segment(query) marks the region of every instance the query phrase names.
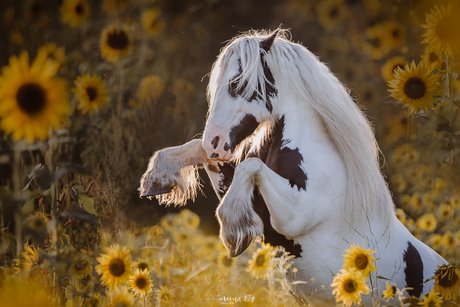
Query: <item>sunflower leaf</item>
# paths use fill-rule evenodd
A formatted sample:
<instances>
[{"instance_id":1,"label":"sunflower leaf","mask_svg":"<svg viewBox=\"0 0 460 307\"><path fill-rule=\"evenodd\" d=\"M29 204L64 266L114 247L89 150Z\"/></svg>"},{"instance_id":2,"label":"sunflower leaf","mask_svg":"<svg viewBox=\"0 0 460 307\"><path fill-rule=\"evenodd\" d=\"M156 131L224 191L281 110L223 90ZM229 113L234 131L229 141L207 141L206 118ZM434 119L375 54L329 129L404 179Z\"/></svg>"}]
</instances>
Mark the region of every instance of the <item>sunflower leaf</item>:
<instances>
[{"instance_id":1,"label":"sunflower leaf","mask_svg":"<svg viewBox=\"0 0 460 307\"><path fill-rule=\"evenodd\" d=\"M35 198L33 198L28 200L27 200L21 210L21 214L24 216L26 216L32 213L33 213L34 209L35 202Z\"/></svg>"},{"instance_id":2,"label":"sunflower leaf","mask_svg":"<svg viewBox=\"0 0 460 307\"><path fill-rule=\"evenodd\" d=\"M80 194L79 197L80 203L87 212L91 214L96 215L96 213L94 207L94 202L92 198L87 196L83 194Z\"/></svg>"}]
</instances>

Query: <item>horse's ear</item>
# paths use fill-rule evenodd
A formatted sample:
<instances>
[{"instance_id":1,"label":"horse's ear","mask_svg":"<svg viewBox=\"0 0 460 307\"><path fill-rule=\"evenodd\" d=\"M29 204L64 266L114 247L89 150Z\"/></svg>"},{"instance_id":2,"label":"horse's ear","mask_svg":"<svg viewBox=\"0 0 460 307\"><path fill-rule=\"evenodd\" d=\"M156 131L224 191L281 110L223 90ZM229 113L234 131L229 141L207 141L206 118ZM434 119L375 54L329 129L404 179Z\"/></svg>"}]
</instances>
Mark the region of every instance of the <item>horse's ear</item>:
<instances>
[{"instance_id":1,"label":"horse's ear","mask_svg":"<svg viewBox=\"0 0 460 307\"><path fill-rule=\"evenodd\" d=\"M278 33L279 29L276 30L276 31L272 33L269 37L260 42L261 48L267 52L269 51Z\"/></svg>"}]
</instances>

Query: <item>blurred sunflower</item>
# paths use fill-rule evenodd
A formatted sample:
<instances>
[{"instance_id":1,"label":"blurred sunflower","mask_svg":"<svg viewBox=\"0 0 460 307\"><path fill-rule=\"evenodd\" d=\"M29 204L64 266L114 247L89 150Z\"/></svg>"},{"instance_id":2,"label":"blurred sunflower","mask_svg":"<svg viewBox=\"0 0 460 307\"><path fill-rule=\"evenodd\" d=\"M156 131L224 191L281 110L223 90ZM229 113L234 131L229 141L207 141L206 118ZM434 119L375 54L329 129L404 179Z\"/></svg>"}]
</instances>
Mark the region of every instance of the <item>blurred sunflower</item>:
<instances>
[{"instance_id":1,"label":"blurred sunflower","mask_svg":"<svg viewBox=\"0 0 460 307\"><path fill-rule=\"evenodd\" d=\"M123 287L118 287L111 289L106 297L105 303L104 306L109 307L117 307L121 306L126 307L132 307L136 306L136 299L133 294L131 294L126 286L121 286Z\"/></svg>"},{"instance_id":2,"label":"blurred sunflower","mask_svg":"<svg viewBox=\"0 0 460 307\"><path fill-rule=\"evenodd\" d=\"M444 297L446 301L451 299L455 301L459 293L460 285L460 271L457 267L450 265L444 265L437 268L434 278L435 280L435 284L432 291L439 292L443 298Z\"/></svg>"},{"instance_id":3,"label":"blurred sunflower","mask_svg":"<svg viewBox=\"0 0 460 307\"><path fill-rule=\"evenodd\" d=\"M163 30L165 27L165 23L161 15L162 15L160 10L158 9L149 9L143 13L141 19L141 23L143 28L150 37L155 37L159 35Z\"/></svg>"},{"instance_id":4,"label":"blurred sunflower","mask_svg":"<svg viewBox=\"0 0 460 307\"><path fill-rule=\"evenodd\" d=\"M161 289L156 289L155 292L156 300L160 302L168 302L173 300L174 296L174 290L169 287L161 285L160 288Z\"/></svg>"},{"instance_id":5,"label":"blurred sunflower","mask_svg":"<svg viewBox=\"0 0 460 307\"><path fill-rule=\"evenodd\" d=\"M391 177L390 184L391 182L392 191L397 191L395 192L402 193L406 188L406 183L403 176L400 174L398 173L392 176Z\"/></svg>"},{"instance_id":6,"label":"blurred sunflower","mask_svg":"<svg viewBox=\"0 0 460 307\"><path fill-rule=\"evenodd\" d=\"M319 22L325 29L330 30L339 24L346 18L347 14L345 5L343 4L343 0L326 0L320 2L317 8L318 18L319 18Z\"/></svg>"},{"instance_id":7,"label":"blurred sunflower","mask_svg":"<svg viewBox=\"0 0 460 307\"><path fill-rule=\"evenodd\" d=\"M21 253L22 257L22 259L16 259L16 264L14 268L16 272L18 272L24 269L30 269L35 266L39 266L39 248L34 246L30 246L26 244L25 243L24 248L26 250Z\"/></svg>"},{"instance_id":8,"label":"blurred sunflower","mask_svg":"<svg viewBox=\"0 0 460 307\"><path fill-rule=\"evenodd\" d=\"M74 28L84 21L88 19L89 15L89 6L86 0L64 0L64 1L60 9L62 22L67 24Z\"/></svg>"},{"instance_id":9,"label":"blurred sunflower","mask_svg":"<svg viewBox=\"0 0 460 307\"><path fill-rule=\"evenodd\" d=\"M135 261L134 266L133 264L134 269L145 270L151 271L152 269L152 267L149 260L147 259L141 259L136 262Z\"/></svg>"},{"instance_id":10,"label":"blurred sunflower","mask_svg":"<svg viewBox=\"0 0 460 307\"><path fill-rule=\"evenodd\" d=\"M397 68L399 68L404 69L405 65L409 64L408 63L407 60L403 57L399 56L395 56L387 60L385 64L382 66L381 71L383 79L387 82L394 79L395 78L394 73Z\"/></svg>"},{"instance_id":11,"label":"blurred sunflower","mask_svg":"<svg viewBox=\"0 0 460 307\"><path fill-rule=\"evenodd\" d=\"M421 26L427 30L421 37L425 37L422 43L429 43L428 48L434 50L439 56L443 53L452 56L460 50L460 18L458 18L460 12L457 6L454 6L454 2L450 2L447 7L435 5L430 14L426 14L426 24Z\"/></svg>"},{"instance_id":12,"label":"blurred sunflower","mask_svg":"<svg viewBox=\"0 0 460 307\"><path fill-rule=\"evenodd\" d=\"M28 52L22 52L20 57L12 56L10 59L10 65L2 68L2 75L0 75L0 108L1 128L8 134L12 134L14 139L18 140L23 138L27 138L31 142L37 138L44 140L47 136L50 127L59 128L71 111L71 107L67 99L66 86L65 82L59 79L53 78L59 67L58 63L49 59L37 58L30 67Z\"/></svg>"},{"instance_id":13,"label":"blurred sunflower","mask_svg":"<svg viewBox=\"0 0 460 307\"><path fill-rule=\"evenodd\" d=\"M252 276L259 278L266 279L269 273L274 267L273 259L275 255L275 253L272 246L269 244L262 243L262 246L253 254L252 258L248 262L248 266L246 269L246 271L251 273Z\"/></svg>"},{"instance_id":14,"label":"blurred sunflower","mask_svg":"<svg viewBox=\"0 0 460 307\"><path fill-rule=\"evenodd\" d=\"M200 223L200 219L198 215L188 209L183 209L178 215L179 218L181 222L181 225L191 229L197 229Z\"/></svg>"},{"instance_id":15,"label":"blurred sunflower","mask_svg":"<svg viewBox=\"0 0 460 307\"><path fill-rule=\"evenodd\" d=\"M441 69L442 61L439 55L434 51L428 48L425 48L425 52L424 53L421 57L426 66L432 69L436 69L440 70Z\"/></svg>"},{"instance_id":16,"label":"blurred sunflower","mask_svg":"<svg viewBox=\"0 0 460 307\"><path fill-rule=\"evenodd\" d=\"M406 215L404 211L401 209L400 208L396 209L396 213L395 211L396 216L401 223L404 223L406 219Z\"/></svg>"},{"instance_id":17,"label":"blurred sunflower","mask_svg":"<svg viewBox=\"0 0 460 307\"><path fill-rule=\"evenodd\" d=\"M163 79L159 76L150 74L141 79L140 84L137 91L137 97L141 100L145 101L147 103L151 103L155 99L162 95L164 90L165 85Z\"/></svg>"},{"instance_id":18,"label":"blurred sunflower","mask_svg":"<svg viewBox=\"0 0 460 307\"><path fill-rule=\"evenodd\" d=\"M410 113L423 109L433 108L434 96L441 95L441 92L437 83L438 77L428 68L421 61L417 66L413 60L411 65L406 65L404 69L397 68L395 72L395 79L388 82L390 88L391 96L398 100L404 105L410 108Z\"/></svg>"},{"instance_id":19,"label":"blurred sunflower","mask_svg":"<svg viewBox=\"0 0 460 307\"><path fill-rule=\"evenodd\" d=\"M355 269L359 272L364 276L368 276L368 274L373 272L377 270L374 263L377 263L376 259L371 255L376 252L369 249L366 250L364 243L361 247L358 245L352 244L349 248L345 250L346 254L344 254L343 262L344 261L343 269L347 270L351 269Z\"/></svg>"},{"instance_id":20,"label":"blurred sunflower","mask_svg":"<svg viewBox=\"0 0 460 307\"><path fill-rule=\"evenodd\" d=\"M223 271L221 272L227 272L232 270L232 268L234 268L236 264L235 258L233 258L229 257L227 252L222 252L219 257L217 261L218 261L219 268Z\"/></svg>"},{"instance_id":21,"label":"blurred sunflower","mask_svg":"<svg viewBox=\"0 0 460 307\"><path fill-rule=\"evenodd\" d=\"M76 288L78 292L87 292L92 284L92 280L93 282L94 278L91 274L88 274L81 278L77 278L76 283Z\"/></svg>"},{"instance_id":22,"label":"blurred sunflower","mask_svg":"<svg viewBox=\"0 0 460 307\"><path fill-rule=\"evenodd\" d=\"M152 292L152 288L154 285L151 281L149 275L149 271L147 270L142 270L136 269L135 274L134 276L130 277L129 282L129 286L130 288L136 296L144 297L148 295L148 294Z\"/></svg>"},{"instance_id":23,"label":"blurred sunflower","mask_svg":"<svg viewBox=\"0 0 460 307\"><path fill-rule=\"evenodd\" d=\"M128 27L124 26L118 26L114 25L107 28L102 32L100 42L101 53L101 57L107 60L108 62L115 63L119 61L129 54L132 44L131 39L128 33Z\"/></svg>"},{"instance_id":24,"label":"blurred sunflower","mask_svg":"<svg viewBox=\"0 0 460 307\"><path fill-rule=\"evenodd\" d=\"M109 13L117 13L123 11L126 7L130 0L103 0L102 6L103 10Z\"/></svg>"},{"instance_id":25,"label":"blurred sunflower","mask_svg":"<svg viewBox=\"0 0 460 307\"><path fill-rule=\"evenodd\" d=\"M37 56L37 58L45 58L50 59L55 61L60 65L64 64L66 60L65 51L63 47L57 47L57 45L53 43L49 43L39 48Z\"/></svg>"},{"instance_id":26,"label":"blurred sunflower","mask_svg":"<svg viewBox=\"0 0 460 307\"><path fill-rule=\"evenodd\" d=\"M419 229L423 231L431 232L435 230L437 225L437 221L434 215L430 213L427 213L423 215L418 219L417 220L416 224Z\"/></svg>"},{"instance_id":27,"label":"blurred sunflower","mask_svg":"<svg viewBox=\"0 0 460 307\"><path fill-rule=\"evenodd\" d=\"M443 302L443 298L439 296L441 294L438 292L436 292L432 289L428 295L427 296L423 296L422 301L417 305L421 305L423 307L441 307Z\"/></svg>"},{"instance_id":28,"label":"blurred sunflower","mask_svg":"<svg viewBox=\"0 0 460 307\"><path fill-rule=\"evenodd\" d=\"M84 278L84 277L92 272L92 265L88 258L86 256L80 255L74 259L71 266L70 270L74 273L77 278Z\"/></svg>"},{"instance_id":29,"label":"blurred sunflower","mask_svg":"<svg viewBox=\"0 0 460 307\"><path fill-rule=\"evenodd\" d=\"M361 294L367 294L370 292L369 288L366 283L366 278L359 272L354 269L344 270L346 269L341 269L339 273L335 276L331 285L333 288L332 293L335 297L337 303L342 302L344 306L352 306L355 302L358 306L361 302Z\"/></svg>"},{"instance_id":30,"label":"blurred sunflower","mask_svg":"<svg viewBox=\"0 0 460 307\"><path fill-rule=\"evenodd\" d=\"M382 291L383 297L384 298L389 299L393 298L396 294L396 290L397 290L396 286L391 284L387 281L386 284L386 289Z\"/></svg>"},{"instance_id":31,"label":"blurred sunflower","mask_svg":"<svg viewBox=\"0 0 460 307\"><path fill-rule=\"evenodd\" d=\"M98 274L102 275L101 279L101 283L109 288L113 288L122 283L128 280L133 273L131 266L131 255L126 247L120 248L118 244L117 244L107 247L103 250L107 253L96 259L100 264L96 266L96 270Z\"/></svg>"},{"instance_id":32,"label":"blurred sunflower","mask_svg":"<svg viewBox=\"0 0 460 307\"><path fill-rule=\"evenodd\" d=\"M449 219L452 215L453 212L452 207L451 205L447 203L442 203L444 204L441 204L437 210L437 211L436 215L439 219L444 221Z\"/></svg>"},{"instance_id":33,"label":"blurred sunflower","mask_svg":"<svg viewBox=\"0 0 460 307\"><path fill-rule=\"evenodd\" d=\"M400 48L403 44L405 40L405 31L403 27L402 27L397 23L393 21L388 21L383 24L383 30L385 39L385 43L391 48L396 49Z\"/></svg>"},{"instance_id":34,"label":"blurred sunflower","mask_svg":"<svg viewBox=\"0 0 460 307\"><path fill-rule=\"evenodd\" d=\"M95 75L91 76L87 74L78 77L74 82L75 86L72 90L75 94L76 98L78 102L77 109L82 110L82 113L85 114L89 111L92 115L94 111L98 111L101 106L109 101L108 92L105 88L105 83L99 77Z\"/></svg>"},{"instance_id":35,"label":"blurred sunflower","mask_svg":"<svg viewBox=\"0 0 460 307\"><path fill-rule=\"evenodd\" d=\"M375 60L379 60L383 58L387 54L389 50L389 46L385 40L385 34L383 30L383 26L381 24L377 24L372 27L366 29L366 35L367 39L363 47L364 52L370 56Z\"/></svg>"},{"instance_id":36,"label":"blurred sunflower","mask_svg":"<svg viewBox=\"0 0 460 307\"><path fill-rule=\"evenodd\" d=\"M454 247L455 245L455 239L451 231L448 231L443 234L441 239L441 243L446 249L450 249Z\"/></svg>"}]
</instances>

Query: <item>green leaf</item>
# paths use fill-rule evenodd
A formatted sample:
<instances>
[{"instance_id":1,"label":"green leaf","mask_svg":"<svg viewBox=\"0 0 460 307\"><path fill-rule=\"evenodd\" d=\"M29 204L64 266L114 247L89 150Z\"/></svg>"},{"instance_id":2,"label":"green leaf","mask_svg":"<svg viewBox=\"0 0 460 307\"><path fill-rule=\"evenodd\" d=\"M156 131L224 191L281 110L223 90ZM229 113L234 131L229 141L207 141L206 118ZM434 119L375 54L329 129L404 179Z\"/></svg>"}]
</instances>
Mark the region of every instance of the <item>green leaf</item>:
<instances>
[{"instance_id":1,"label":"green leaf","mask_svg":"<svg viewBox=\"0 0 460 307\"><path fill-rule=\"evenodd\" d=\"M35 198L34 198L27 200L21 210L21 214L22 216L26 216L34 212Z\"/></svg>"},{"instance_id":2,"label":"green leaf","mask_svg":"<svg viewBox=\"0 0 460 307\"><path fill-rule=\"evenodd\" d=\"M96 213L94 207L94 202L92 198L82 194L79 195L80 202L85 210L89 213L95 215L96 215Z\"/></svg>"}]
</instances>

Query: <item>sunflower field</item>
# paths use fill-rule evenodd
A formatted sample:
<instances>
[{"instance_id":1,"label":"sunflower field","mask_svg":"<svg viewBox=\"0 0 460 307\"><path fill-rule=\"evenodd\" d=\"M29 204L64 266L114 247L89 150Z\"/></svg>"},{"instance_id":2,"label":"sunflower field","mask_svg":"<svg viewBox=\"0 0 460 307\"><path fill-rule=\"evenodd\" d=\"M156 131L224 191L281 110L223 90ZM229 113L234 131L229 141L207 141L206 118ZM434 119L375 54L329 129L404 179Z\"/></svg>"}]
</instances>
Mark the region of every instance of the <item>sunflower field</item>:
<instances>
[{"instance_id":1,"label":"sunflower field","mask_svg":"<svg viewBox=\"0 0 460 307\"><path fill-rule=\"evenodd\" d=\"M365 277L376 270L374 252L364 246L352 245L344 252L344 268L333 279L331 294L340 306L360 306L362 295L372 292L375 306L386 306L389 299L397 297L401 306L458 306L460 302L460 97L460 3L456 0L265 0L1 0L0 10L0 307L25 306L308 306L308 301L298 300L289 291L298 284L314 281L296 279L290 256L283 248L255 242L239 257L231 259L218 238L218 226L214 213L219 202L203 172L203 194L185 207L161 207L155 200L139 199L139 181L153 152L164 147L181 144L198 137L203 130L207 112L206 87L212 64L226 41L246 30L288 28L294 41L299 41L326 63L349 89L356 102L362 105L373 124L382 152L382 167L395 200L397 217L415 236L438 252L450 263L434 272L435 288L421 300L408 297L404 289L397 289L389 282L381 292L371 289Z\"/></svg>"}]
</instances>

